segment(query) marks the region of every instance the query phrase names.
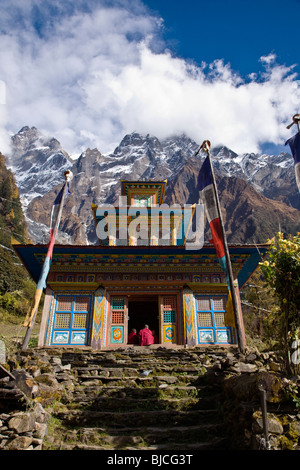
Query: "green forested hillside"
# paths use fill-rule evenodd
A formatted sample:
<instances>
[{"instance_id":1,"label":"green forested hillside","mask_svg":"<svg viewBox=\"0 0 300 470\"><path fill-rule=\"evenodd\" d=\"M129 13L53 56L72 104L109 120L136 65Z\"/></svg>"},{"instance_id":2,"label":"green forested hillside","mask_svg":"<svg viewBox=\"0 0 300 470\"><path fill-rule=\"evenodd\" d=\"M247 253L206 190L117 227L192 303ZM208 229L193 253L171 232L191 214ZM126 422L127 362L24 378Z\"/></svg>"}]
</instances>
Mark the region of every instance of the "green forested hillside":
<instances>
[{"instance_id":1,"label":"green forested hillside","mask_svg":"<svg viewBox=\"0 0 300 470\"><path fill-rule=\"evenodd\" d=\"M24 240L27 235L26 230L26 226L23 214L17 186L16 185L12 172L6 168L5 158L0 152L0 230L0 244L9 247L11 246L11 235L19 242L24 242Z\"/></svg>"},{"instance_id":2,"label":"green forested hillside","mask_svg":"<svg viewBox=\"0 0 300 470\"><path fill-rule=\"evenodd\" d=\"M30 280L26 270L22 265L12 247L12 238L16 241L22 243L28 240L27 230L17 187L12 172L7 169L4 156L0 152L0 320L13 319L25 315L28 308L28 300L31 296L34 288L34 283Z\"/></svg>"}]
</instances>

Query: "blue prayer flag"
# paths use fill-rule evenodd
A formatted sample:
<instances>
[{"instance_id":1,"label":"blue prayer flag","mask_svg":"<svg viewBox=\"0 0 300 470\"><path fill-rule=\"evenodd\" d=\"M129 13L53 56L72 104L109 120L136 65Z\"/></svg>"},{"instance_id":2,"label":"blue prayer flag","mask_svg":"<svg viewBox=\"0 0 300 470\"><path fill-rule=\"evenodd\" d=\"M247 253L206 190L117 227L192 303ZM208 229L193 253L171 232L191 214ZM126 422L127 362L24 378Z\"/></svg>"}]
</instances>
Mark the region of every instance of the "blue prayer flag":
<instances>
[{"instance_id":1,"label":"blue prayer flag","mask_svg":"<svg viewBox=\"0 0 300 470\"><path fill-rule=\"evenodd\" d=\"M295 171L296 182L299 190L300 192L300 133L297 133L297 134L286 141L285 145L289 144L294 161Z\"/></svg>"}]
</instances>

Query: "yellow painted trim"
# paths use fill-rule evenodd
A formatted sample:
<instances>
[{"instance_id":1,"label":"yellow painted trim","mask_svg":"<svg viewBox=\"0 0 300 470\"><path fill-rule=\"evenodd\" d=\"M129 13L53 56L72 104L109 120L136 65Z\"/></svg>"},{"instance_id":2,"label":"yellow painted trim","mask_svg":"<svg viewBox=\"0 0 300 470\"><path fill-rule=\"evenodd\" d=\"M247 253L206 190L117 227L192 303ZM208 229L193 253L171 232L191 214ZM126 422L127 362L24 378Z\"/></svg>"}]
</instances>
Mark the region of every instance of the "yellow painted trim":
<instances>
[{"instance_id":1,"label":"yellow painted trim","mask_svg":"<svg viewBox=\"0 0 300 470\"><path fill-rule=\"evenodd\" d=\"M191 289L191 297L192 295L191 303L191 307L192 325L192 331L193 337L195 340L196 342L196 338L194 324L194 293ZM183 288L182 294L182 298L184 318L184 327L185 341L186 339L186 316L185 303L184 294L184 290ZM189 288L189 285L188 286Z\"/></svg>"},{"instance_id":2,"label":"yellow painted trim","mask_svg":"<svg viewBox=\"0 0 300 470\"><path fill-rule=\"evenodd\" d=\"M186 314L185 305L184 294L184 290L182 290L182 297L183 313L183 319L184 335L184 344L188 343L187 342L186 333Z\"/></svg>"}]
</instances>

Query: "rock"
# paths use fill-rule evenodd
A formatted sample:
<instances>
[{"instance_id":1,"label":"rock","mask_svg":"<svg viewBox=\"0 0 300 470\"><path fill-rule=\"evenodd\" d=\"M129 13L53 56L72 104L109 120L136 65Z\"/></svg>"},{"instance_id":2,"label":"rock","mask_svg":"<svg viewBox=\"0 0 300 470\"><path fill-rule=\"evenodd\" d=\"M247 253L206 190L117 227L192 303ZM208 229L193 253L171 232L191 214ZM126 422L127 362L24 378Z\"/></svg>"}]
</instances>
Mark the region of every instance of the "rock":
<instances>
[{"instance_id":1,"label":"rock","mask_svg":"<svg viewBox=\"0 0 300 470\"><path fill-rule=\"evenodd\" d=\"M256 371L257 370L257 366L254 364L249 364L241 362L237 362L233 367L232 365L231 370L234 370L235 372L242 373L251 373Z\"/></svg>"},{"instance_id":2,"label":"rock","mask_svg":"<svg viewBox=\"0 0 300 470\"><path fill-rule=\"evenodd\" d=\"M29 398L33 398L37 395L38 391L38 387L35 381L31 375L26 371L23 369L19 369L14 371L13 372L12 374L15 378L16 384L19 389Z\"/></svg>"},{"instance_id":3,"label":"rock","mask_svg":"<svg viewBox=\"0 0 300 470\"><path fill-rule=\"evenodd\" d=\"M109 371L107 370L100 370L99 372L98 370L98 375L102 377L109 377Z\"/></svg>"},{"instance_id":4,"label":"rock","mask_svg":"<svg viewBox=\"0 0 300 470\"><path fill-rule=\"evenodd\" d=\"M134 376L138 376L138 371L135 370L130 368L124 368L124 375L130 377Z\"/></svg>"},{"instance_id":5,"label":"rock","mask_svg":"<svg viewBox=\"0 0 300 470\"><path fill-rule=\"evenodd\" d=\"M50 361L53 365L61 365L61 358L59 357L52 357Z\"/></svg>"},{"instance_id":6,"label":"rock","mask_svg":"<svg viewBox=\"0 0 300 470\"><path fill-rule=\"evenodd\" d=\"M32 441L32 446L34 446L34 450L42 450L43 440L44 439L39 439L33 438Z\"/></svg>"},{"instance_id":7,"label":"rock","mask_svg":"<svg viewBox=\"0 0 300 470\"><path fill-rule=\"evenodd\" d=\"M155 379L157 379L157 380L171 384L177 382L177 377L173 376L156 376Z\"/></svg>"},{"instance_id":8,"label":"rock","mask_svg":"<svg viewBox=\"0 0 300 470\"><path fill-rule=\"evenodd\" d=\"M4 341L0 340L0 364L5 364L6 362L6 349Z\"/></svg>"},{"instance_id":9,"label":"rock","mask_svg":"<svg viewBox=\"0 0 300 470\"><path fill-rule=\"evenodd\" d=\"M279 420L274 417L268 417L268 429L270 433L275 434L282 434L284 431L283 427Z\"/></svg>"},{"instance_id":10,"label":"rock","mask_svg":"<svg viewBox=\"0 0 300 470\"><path fill-rule=\"evenodd\" d=\"M34 378L40 375L41 373L41 372L40 368L36 368L35 370L31 370L31 371L33 378Z\"/></svg>"},{"instance_id":11,"label":"rock","mask_svg":"<svg viewBox=\"0 0 300 470\"><path fill-rule=\"evenodd\" d=\"M299 439L300 435L300 422L298 421L293 421L289 426L289 430L288 432L290 436L294 436L295 438Z\"/></svg>"},{"instance_id":12,"label":"rock","mask_svg":"<svg viewBox=\"0 0 300 470\"><path fill-rule=\"evenodd\" d=\"M41 402L44 406L49 405L52 401L60 398L63 393L64 389L63 385L59 384L57 380L53 374L45 373L36 378L39 387L38 396Z\"/></svg>"},{"instance_id":13,"label":"rock","mask_svg":"<svg viewBox=\"0 0 300 470\"><path fill-rule=\"evenodd\" d=\"M37 439L43 439L47 431L47 424L45 423L35 423L36 430L35 431L33 434L33 437Z\"/></svg>"},{"instance_id":14,"label":"rock","mask_svg":"<svg viewBox=\"0 0 300 470\"><path fill-rule=\"evenodd\" d=\"M37 377L36 378L36 382L40 383L38 384L43 384L48 386L50 387L54 387L58 386L58 382L56 378L53 374L48 373L44 373Z\"/></svg>"},{"instance_id":15,"label":"rock","mask_svg":"<svg viewBox=\"0 0 300 470\"><path fill-rule=\"evenodd\" d=\"M49 421L50 417L49 413L46 411L45 410L40 403L37 403L35 406L34 410L34 414L36 422L41 423L46 423Z\"/></svg>"},{"instance_id":16,"label":"rock","mask_svg":"<svg viewBox=\"0 0 300 470\"><path fill-rule=\"evenodd\" d=\"M268 432L272 434L283 434L284 429L282 425L278 419L268 414L267 416ZM254 413L253 417L255 421L254 422L252 426L252 428L253 432L258 433L262 433L263 431L263 421L262 417L261 412L256 412L258 413Z\"/></svg>"},{"instance_id":17,"label":"rock","mask_svg":"<svg viewBox=\"0 0 300 470\"><path fill-rule=\"evenodd\" d=\"M278 372L282 369L281 368L280 364L273 361L269 364L271 370L275 372Z\"/></svg>"},{"instance_id":18,"label":"rock","mask_svg":"<svg viewBox=\"0 0 300 470\"><path fill-rule=\"evenodd\" d=\"M260 380L264 383L264 387L266 391L266 397L267 401L275 403L280 402L284 397L284 393L282 385L282 381L279 375L273 372L270 372L264 371L260 373Z\"/></svg>"},{"instance_id":19,"label":"rock","mask_svg":"<svg viewBox=\"0 0 300 470\"><path fill-rule=\"evenodd\" d=\"M109 355L108 353L106 357L107 361L109 361L116 362L115 355L111 353Z\"/></svg>"},{"instance_id":20,"label":"rock","mask_svg":"<svg viewBox=\"0 0 300 470\"><path fill-rule=\"evenodd\" d=\"M8 425L9 429L15 430L18 434L34 430L35 428L35 417L33 413L32 413L26 412L28 413L19 413L9 420Z\"/></svg>"},{"instance_id":21,"label":"rock","mask_svg":"<svg viewBox=\"0 0 300 470\"><path fill-rule=\"evenodd\" d=\"M122 377L123 373L123 369L119 368L114 368L116 369L110 369L110 377L120 377L118 378Z\"/></svg>"},{"instance_id":22,"label":"rock","mask_svg":"<svg viewBox=\"0 0 300 470\"><path fill-rule=\"evenodd\" d=\"M250 353L247 357L246 355L246 360L249 362L253 362L257 359L257 355L254 353Z\"/></svg>"},{"instance_id":23,"label":"rock","mask_svg":"<svg viewBox=\"0 0 300 470\"><path fill-rule=\"evenodd\" d=\"M233 396L238 398L238 399L243 401L248 400L252 400L256 397L258 397L257 379L257 375L244 374L246 375L241 375L228 378L225 382L224 385L227 396L230 398Z\"/></svg>"},{"instance_id":24,"label":"rock","mask_svg":"<svg viewBox=\"0 0 300 470\"><path fill-rule=\"evenodd\" d=\"M31 445L33 438L28 436L18 436L11 441L6 444L5 449L10 450L24 450L28 448Z\"/></svg>"}]
</instances>

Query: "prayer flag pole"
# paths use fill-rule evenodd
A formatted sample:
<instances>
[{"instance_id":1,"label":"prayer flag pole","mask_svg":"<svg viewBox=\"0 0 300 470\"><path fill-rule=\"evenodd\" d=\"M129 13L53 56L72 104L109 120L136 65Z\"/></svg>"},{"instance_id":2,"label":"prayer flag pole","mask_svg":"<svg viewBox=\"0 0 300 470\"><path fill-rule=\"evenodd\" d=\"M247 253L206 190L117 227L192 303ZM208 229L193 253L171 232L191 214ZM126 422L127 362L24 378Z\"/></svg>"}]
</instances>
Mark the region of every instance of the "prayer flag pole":
<instances>
[{"instance_id":1,"label":"prayer flag pole","mask_svg":"<svg viewBox=\"0 0 300 470\"><path fill-rule=\"evenodd\" d=\"M295 124L299 125L298 126L299 134L300 132L300 114L295 114L292 119L292 123L287 126L287 129L289 129Z\"/></svg>"},{"instance_id":2,"label":"prayer flag pole","mask_svg":"<svg viewBox=\"0 0 300 470\"><path fill-rule=\"evenodd\" d=\"M198 152L202 150L207 153L209 161L212 178L213 187L215 195L217 210L220 223L223 240L226 262L226 266L232 301L236 328L238 345L241 352L243 353L245 349L244 339L242 333L237 300L234 285L234 281L231 262L228 247L220 206L218 194L216 184L214 172L211 158L210 149L210 142L206 139L202 144Z\"/></svg>"},{"instance_id":3,"label":"prayer flag pole","mask_svg":"<svg viewBox=\"0 0 300 470\"><path fill-rule=\"evenodd\" d=\"M50 268L53 250L59 226L64 203L64 199L66 194L69 189L69 182L72 178L71 170L64 173L65 181L59 193L54 202L52 209L50 227L50 240L47 252L37 285L34 297L30 308L24 322L24 326L28 326L25 335L22 346L22 350L26 350L28 346L29 341L37 313L43 289L46 288L46 281Z\"/></svg>"},{"instance_id":4,"label":"prayer flag pole","mask_svg":"<svg viewBox=\"0 0 300 470\"><path fill-rule=\"evenodd\" d=\"M285 145L289 144L294 161L296 183L300 193L300 114L295 114L292 119L292 123L287 126L287 129L289 129L295 124L297 125L298 129L298 133L286 141Z\"/></svg>"}]
</instances>

